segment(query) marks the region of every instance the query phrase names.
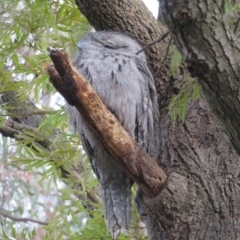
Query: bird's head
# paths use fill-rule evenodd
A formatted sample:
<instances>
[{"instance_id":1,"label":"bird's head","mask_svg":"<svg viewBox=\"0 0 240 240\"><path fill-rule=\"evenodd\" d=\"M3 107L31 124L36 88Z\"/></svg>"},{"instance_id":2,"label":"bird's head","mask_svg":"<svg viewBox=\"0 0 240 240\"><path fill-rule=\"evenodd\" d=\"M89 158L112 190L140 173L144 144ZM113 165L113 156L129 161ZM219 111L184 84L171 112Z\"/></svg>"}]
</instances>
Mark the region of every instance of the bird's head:
<instances>
[{"instance_id":1,"label":"bird's head","mask_svg":"<svg viewBox=\"0 0 240 240\"><path fill-rule=\"evenodd\" d=\"M95 32L87 35L82 38L77 45L79 53L84 57L84 56L86 52L88 57L90 52L92 57L98 56L100 52L101 53L122 54L126 55L135 56L137 52L141 50L143 48L142 47L138 42L128 35L120 32L114 31L103 31L99 32ZM142 52L137 56L143 60L146 58L144 53Z\"/></svg>"}]
</instances>

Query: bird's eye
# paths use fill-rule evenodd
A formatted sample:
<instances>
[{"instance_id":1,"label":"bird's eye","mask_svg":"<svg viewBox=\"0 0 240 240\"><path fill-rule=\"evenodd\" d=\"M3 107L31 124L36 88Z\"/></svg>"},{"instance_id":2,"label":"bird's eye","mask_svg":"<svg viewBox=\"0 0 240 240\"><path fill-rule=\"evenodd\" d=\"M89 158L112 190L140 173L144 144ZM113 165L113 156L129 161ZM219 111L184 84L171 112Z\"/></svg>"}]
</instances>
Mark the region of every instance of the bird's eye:
<instances>
[{"instance_id":1,"label":"bird's eye","mask_svg":"<svg viewBox=\"0 0 240 240\"><path fill-rule=\"evenodd\" d=\"M115 49L115 46L111 44L105 44L104 47L110 49Z\"/></svg>"}]
</instances>

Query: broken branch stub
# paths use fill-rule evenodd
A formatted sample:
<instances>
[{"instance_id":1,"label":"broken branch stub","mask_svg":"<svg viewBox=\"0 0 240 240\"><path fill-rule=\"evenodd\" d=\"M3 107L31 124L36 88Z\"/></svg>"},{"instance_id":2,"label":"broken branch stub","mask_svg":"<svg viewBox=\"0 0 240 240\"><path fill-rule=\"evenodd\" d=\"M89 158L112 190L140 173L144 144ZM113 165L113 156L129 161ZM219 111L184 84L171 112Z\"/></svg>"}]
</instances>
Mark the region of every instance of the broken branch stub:
<instances>
[{"instance_id":1,"label":"broken branch stub","mask_svg":"<svg viewBox=\"0 0 240 240\"><path fill-rule=\"evenodd\" d=\"M76 68L72 64L70 60L65 53L59 50L50 49L50 56L55 66L49 65L46 68L50 76L50 80L56 89L66 100L69 104L75 106L89 126L97 134L109 153L114 159L125 171L139 186L147 196L154 197L159 194L167 177L163 170L157 165L145 151L143 151L128 133L121 125L117 119L108 109L103 103L100 98L87 80L79 74Z\"/></svg>"}]
</instances>

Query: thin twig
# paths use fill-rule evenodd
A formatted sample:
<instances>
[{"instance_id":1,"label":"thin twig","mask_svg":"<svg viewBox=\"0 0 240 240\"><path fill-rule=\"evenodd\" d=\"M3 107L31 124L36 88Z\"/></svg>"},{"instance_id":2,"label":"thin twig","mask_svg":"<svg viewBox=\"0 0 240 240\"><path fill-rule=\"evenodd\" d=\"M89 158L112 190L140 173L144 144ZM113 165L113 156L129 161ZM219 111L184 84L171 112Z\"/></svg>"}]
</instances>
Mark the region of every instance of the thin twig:
<instances>
[{"instance_id":1,"label":"thin twig","mask_svg":"<svg viewBox=\"0 0 240 240\"><path fill-rule=\"evenodd\" d=\"M16 117L23 117L36 115L51 114L58 112L56 111L42 111L38 112L33 112L25 114L10 114L12 113L4 114L0 114L0 116L5 117L5 116Z\"/></svg>"},{"instance_id":2,"label":"thin twig","mask_svg":"<svg viewBox=\"0 0 240 240\"><path fill-rule=\"evenodd\" d=\"M163 40L163 39L167 37L170 32L169 31L163 34L163 35L152 42L150 43L146 46L136 53L136 55L137 55L149 47L158 42Z\"/></svg>"},{"instance_id":3,"label":"thin twig","mask_svg":"<svg viewBox=\"0 0 240 240\"><path fill-rule=\"evenodd\" d=\"M171 36L167 47L165 55L157 70L154 75L155 78L159 72L161 69L161 68L163 65L168 55L172 40L172 36Z\"/></svg>"},{"instance_id":4,"label":"thin twig","mask_svg":"<svg viewBox=\"0 0 240 240\"><path fill-rule=\"evenodd\" d=\"M43 225L48 225L48 223L46 222L44 222L37 220L29 218L21 218L15 217L5 213L0 209L0 215L6 218L8 218L12 220L12 221L21 222L32 222L37 223Z\"/></svg>"}]
</instances>

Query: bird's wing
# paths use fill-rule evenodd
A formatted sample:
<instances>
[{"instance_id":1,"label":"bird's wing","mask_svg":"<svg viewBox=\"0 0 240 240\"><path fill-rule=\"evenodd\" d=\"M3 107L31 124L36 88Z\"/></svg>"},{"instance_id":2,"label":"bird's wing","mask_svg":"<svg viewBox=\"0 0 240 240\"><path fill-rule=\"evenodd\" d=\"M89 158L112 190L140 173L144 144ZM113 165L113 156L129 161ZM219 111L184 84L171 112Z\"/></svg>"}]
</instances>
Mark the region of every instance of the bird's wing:
<instances>
[{"instance_id":1,"label":"bird's wing","mask_svg":"<svg viewBox=\"0 0 240 240\"><path fill-rule=\"evenodd\" d=\"M147 142L147 151L150 155L151 157L156 158L159 153L160 145L159 141L160 137L160 128L159 123L160 117L158 104L157 99L157 94L153 77L150 70L145 62L140 59L136 57L135 60L138 69L141 75L144 80L144 85L146 90L145 97L148 99L143 101L145 105L145 110L143 114L147 117L147 124L148 134L147 134L145 142ZM142 126L142 122L139 123L140 129ZM136 119L141 119L139 115Z\"/></svg>"}]
</instances>

